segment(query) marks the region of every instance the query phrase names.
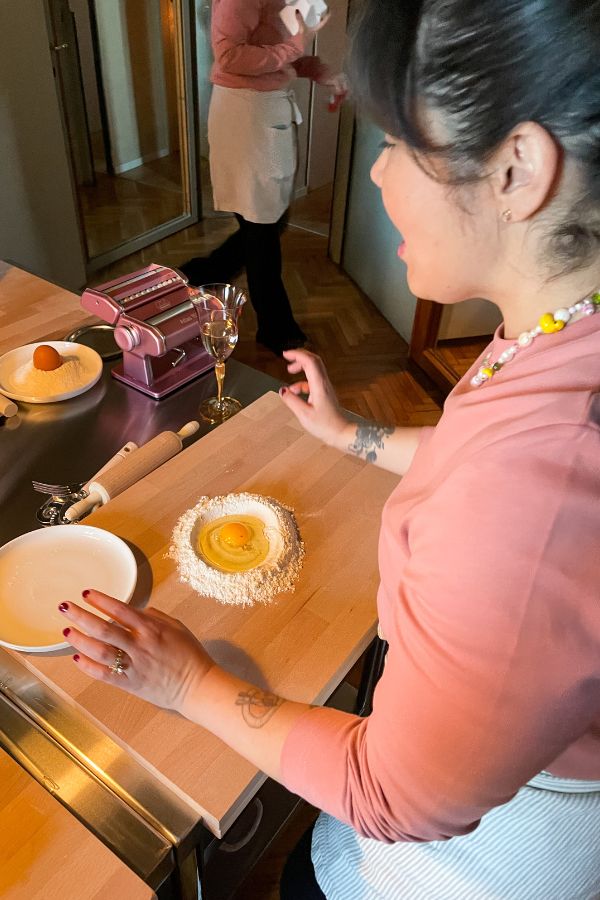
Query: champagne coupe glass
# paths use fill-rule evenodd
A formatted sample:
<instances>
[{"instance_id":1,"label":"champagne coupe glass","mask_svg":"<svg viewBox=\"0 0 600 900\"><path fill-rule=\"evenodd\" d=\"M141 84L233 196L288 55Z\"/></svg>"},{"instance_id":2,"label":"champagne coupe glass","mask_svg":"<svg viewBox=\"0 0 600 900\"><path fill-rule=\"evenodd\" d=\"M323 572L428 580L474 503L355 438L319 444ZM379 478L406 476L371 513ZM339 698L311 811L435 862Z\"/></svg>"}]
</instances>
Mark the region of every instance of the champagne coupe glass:
<instances>
[{"instance_id":1,"label":"champagne coupe glass","mask_svg":"<svg viewBox=\"0 0 600 900\"><path fill-rule=\"evenodd\" d=\"M223 395L223 386L225 375L225 361L232 353L238 339L238 319L246 299L245 293L235 286L226 284L213 284L199 287L191 297L199 319L200 334L205 350L216 360L215 369L217 384L217 396L204 401L200 407L200 413L210 424L219 424L240 410L243 406L237 399Z\"/></svg>"}]
</instances>

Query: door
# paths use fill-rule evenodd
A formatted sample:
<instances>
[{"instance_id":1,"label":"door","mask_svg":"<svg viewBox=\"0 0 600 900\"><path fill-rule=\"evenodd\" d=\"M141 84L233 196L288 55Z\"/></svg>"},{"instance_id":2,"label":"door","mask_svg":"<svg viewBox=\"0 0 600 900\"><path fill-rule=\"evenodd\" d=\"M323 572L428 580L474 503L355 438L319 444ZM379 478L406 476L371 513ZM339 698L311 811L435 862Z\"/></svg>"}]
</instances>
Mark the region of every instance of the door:
<instances>
[{"instance_id":1,"label":"door","mask_svg":"<svg viewBox=\"0 0 600 900\"><path fill-rule=\"evenodd\" d=\"M88 273L151 244L197 221L198 211L194 133L191 28L188 0L46 0L51 43L54 51L56 83L61 104L78 203L80 225L86 249Z\"/></svg>"}]
</instances>

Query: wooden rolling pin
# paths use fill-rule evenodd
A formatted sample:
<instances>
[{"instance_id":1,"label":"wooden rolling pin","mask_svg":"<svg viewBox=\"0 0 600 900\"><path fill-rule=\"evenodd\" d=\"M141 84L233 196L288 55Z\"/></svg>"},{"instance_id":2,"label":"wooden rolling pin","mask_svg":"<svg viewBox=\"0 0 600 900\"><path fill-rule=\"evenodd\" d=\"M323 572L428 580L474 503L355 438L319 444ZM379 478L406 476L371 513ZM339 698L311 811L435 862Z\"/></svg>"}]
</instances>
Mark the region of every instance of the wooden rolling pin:
<instances>
[{"instance_id":1,"label":"wooden rolling pin","mask_svg":"<svg viewBox=\"0 0 600 900\"><path fill-rule=\"evenodd\" d=\"M13 416L17 414L18 408L16 404L11 400L2 394L0 394L0 416L8 418Z\"/></svg>"},{"instance_id":2,"label":"wooden rolling pin","mask_svg":"<svg viewBox=\"0 0 600 900\"><path fill-rule=\"evenodd\" d=\"M83 487L83 490L89 494L91 482L96 480L108 470L118 464L133 452L138 449L138 445L136 443L129 441L97 471Z\"/></svg>"},{"instance_id":3,"label":"wooden rolling pin","mask_svg":"<svg viewBox=\"0 0 600 900\"><path fill-rule=\"evenodd\" d=\"M181 451L184 439L196 433L200 427L197 421L187 423L178 433L168 431L163 432L138 449L133 451L121 462L95 477L88 485L89 495L69 508L65 514L65 519L72 522L80 518L96 505L103 505L135 483Z\"/></svg>"}]
</instances>

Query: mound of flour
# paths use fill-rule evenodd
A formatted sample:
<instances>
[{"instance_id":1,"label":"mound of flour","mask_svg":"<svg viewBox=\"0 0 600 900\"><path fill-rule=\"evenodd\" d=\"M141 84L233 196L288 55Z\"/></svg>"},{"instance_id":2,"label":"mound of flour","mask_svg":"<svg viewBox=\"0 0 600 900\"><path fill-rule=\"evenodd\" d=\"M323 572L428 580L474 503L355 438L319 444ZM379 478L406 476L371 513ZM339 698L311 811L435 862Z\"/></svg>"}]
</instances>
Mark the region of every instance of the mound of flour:
<instances>
[{"instance_id":1,"label":"mound of flour","mask_svg":"<svg viewBox=\"0 0 600 900\"><path fill-rule=\"evenodd\" d=\"M270 498L248 492L214 497L201 497L196 505L181 516L174 529L168 555L176 561L180 580L202 595L212 597L226 604L250 605L270 602L277 594L293 590L302 566L304 549L292 510ZM207 522L222 516L237 514L255 515L263 521L270 546L269 554L261 565L245 572L233 573L222 572L210 565L203 559L197 546L197 534Z\"/></svg>"},{"instance_id":2,"label":"mound of flour","mask_svg":"<svg viewBox=\"0 0 600 900\"><path fill-rule=\"evenodd\" d=\"M62 364L57 369L46 371L38 369L30 362L21 365L14 373L12 377L12 383L22 393L41 398L48 397L77 390L89 379L89 372L82 364L78 358L66 356Z\"/></svg>"}]
</instances>

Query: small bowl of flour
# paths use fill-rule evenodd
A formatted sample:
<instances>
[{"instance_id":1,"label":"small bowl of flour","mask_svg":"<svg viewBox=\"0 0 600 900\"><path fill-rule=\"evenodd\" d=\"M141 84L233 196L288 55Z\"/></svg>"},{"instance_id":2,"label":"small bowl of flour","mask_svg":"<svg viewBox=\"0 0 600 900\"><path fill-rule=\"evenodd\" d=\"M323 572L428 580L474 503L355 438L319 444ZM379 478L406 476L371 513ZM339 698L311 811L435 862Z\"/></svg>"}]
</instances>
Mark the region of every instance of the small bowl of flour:
<instances>
[{"instance_id":1,"label":"small bowl of flour","mask_svg":"<svg viewBox=\"0 0 600 900\"><path fill-rule=\"evenodd\" d=\"M14 400L30 403L47 403L63 401L79 395L90 389L102 376L102 360L98 353L85 345L64 341L45 341L18 347L0 357L0 392ZM33 363L33 352L40 346L48 346L53 348L61 355L62 363L59 367L48 371L36 368Z\"/></svg>"}]
</instances>

